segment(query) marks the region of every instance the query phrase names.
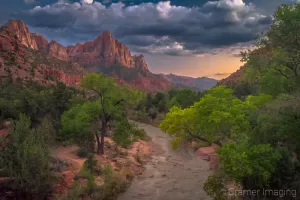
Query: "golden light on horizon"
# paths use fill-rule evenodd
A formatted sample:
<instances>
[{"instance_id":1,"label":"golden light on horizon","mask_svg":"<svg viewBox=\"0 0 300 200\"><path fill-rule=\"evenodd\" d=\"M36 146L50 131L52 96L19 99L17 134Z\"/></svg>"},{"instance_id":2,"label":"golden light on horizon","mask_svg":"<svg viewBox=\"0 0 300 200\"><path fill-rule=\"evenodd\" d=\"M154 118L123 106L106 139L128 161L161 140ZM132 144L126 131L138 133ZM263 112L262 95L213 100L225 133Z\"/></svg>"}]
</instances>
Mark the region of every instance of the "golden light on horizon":
<instances>
[{"instance_id":1,"label":"golden light on horizon","mask_svg":"<svg viewBox=\"0 0 300 200\"><path fill-rule=\"evenodd\" d=\"M155 73L163 73L167 74L172 73L178 75L194 77L202 77L204 76L214 78L219 80L225 78L239 69L243 64L240 60L240 57L227 54L221 54L213 55L206 55L199 57L185 57L163 56L159 56L147 55L147 60L149 64L150 69Z\"/></svg>"}]
</instances>

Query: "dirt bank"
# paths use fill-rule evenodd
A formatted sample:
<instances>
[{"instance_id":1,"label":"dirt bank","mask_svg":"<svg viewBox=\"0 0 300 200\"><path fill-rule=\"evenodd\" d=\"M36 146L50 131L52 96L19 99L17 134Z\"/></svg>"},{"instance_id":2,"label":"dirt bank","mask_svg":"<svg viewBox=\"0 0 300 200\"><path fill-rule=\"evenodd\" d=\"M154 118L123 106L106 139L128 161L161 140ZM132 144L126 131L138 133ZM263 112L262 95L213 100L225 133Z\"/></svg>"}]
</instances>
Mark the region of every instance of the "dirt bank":
<instances>
[{"instance_id":1,"label":"dirt bank","mask_svg":"<svg viewBox=\"0 0 300 200\"><path fill-rule=\"evenodd\" d=\"M146 168L145 172L140 176L136 177L131 186L125 193L119 196L118 200L203 200L210 199L203 189L203 184L210 173L209 168L209 163L198 158L193 153L186 150L181 150L175 151L171 148L170 141L170 137L159 129L150 125L142 124L137 124L142 128L146 130L148 135L152 138L153 146L153 153L152 160L145 166Z\"/></svg>"}]
</instances>

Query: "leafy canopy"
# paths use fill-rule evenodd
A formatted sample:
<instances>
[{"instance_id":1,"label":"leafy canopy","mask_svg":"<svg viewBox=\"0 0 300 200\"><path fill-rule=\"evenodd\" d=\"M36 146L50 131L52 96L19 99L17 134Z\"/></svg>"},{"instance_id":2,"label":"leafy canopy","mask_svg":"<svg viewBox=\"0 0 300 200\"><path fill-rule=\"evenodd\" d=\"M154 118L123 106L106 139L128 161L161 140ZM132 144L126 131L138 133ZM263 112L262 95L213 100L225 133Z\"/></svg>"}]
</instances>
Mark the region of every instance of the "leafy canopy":
<instances>
[{"instance_id":1,"label":"leafy canopy","mask_svg":"<svg viewBox=\"0 0 300 200\"><path fill-rule=\"evenodd\" d=\"M160 128L171 135L175 136L174 145L179 144L179 141L188 137L193 137L212 142L219 142L224 139L236 139L249 128L249 123L246 118L250 110L256 107L252 102L255 97L249 98L249 101L244 102L234 97L232 90L223 86L219 86L208 91L207 94L192 106L188 108L184 109L174 106L166 116L165 120L160 124Z\"/></svg>"}]
</instances>

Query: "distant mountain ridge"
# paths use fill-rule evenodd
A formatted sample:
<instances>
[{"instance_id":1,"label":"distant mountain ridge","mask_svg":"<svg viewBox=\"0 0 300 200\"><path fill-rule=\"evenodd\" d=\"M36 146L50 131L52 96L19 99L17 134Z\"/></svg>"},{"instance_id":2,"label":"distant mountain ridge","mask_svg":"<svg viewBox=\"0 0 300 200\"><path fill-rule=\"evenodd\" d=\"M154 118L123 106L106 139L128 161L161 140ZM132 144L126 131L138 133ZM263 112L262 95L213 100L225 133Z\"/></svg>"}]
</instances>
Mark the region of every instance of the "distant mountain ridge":
<instances>
[{"instance_id":1,"label":"distant mountain ridge","mask_svg":"<svg viewBox=\"0 0 300 200\"><path fill-rule=\"evenodd\" d=\"M144 55L131 55L130 49L114 38L110 32L106 31L99 35L95 40L68 46L66 47L55 41L49 41L42 36L36 33L30 33L27 26L20 20L11 20L0 29L0 75L7 76L8 70L13 72L12 74L14 79L19 78L24 78L38 80L42 82L49 82L49 78L71 84L78 84L81 78L85 73L92 72L101 72L112 76L120 82L125 82L148 92L166 91L173 87L184 88L188 87L197 90L206 90L214 85L214 80L207 78L196 78L177 76L172 74L168 75L154 74L149 71ZM15 63L6 64L9 59L15 60ZM35 69L30 69L33 65ZM77 74L72 79L73 74ZM31 70L31 74L27 71Z\"/></svg>"},{"instance_id":2,"label":"distant mountain ridge","mask_svg":"<svg viewBox=\"0 0 300 200\"><path fill-rule=\"evenodd\" d=\"M37 80L44 82L50 82L47 80L42 80L42 74L38 79L28 73L30 66L33 65L38 69L42 68L48 71L54 70L58 70L55 63L60 62L59 69L63 73L67 72L71 74L77 71L67 67L71 65L76 65L81 73L76 78L77 82L73 84L78 84L82 75L88 72L107 72L107 74L112 75L120 82L124 81L148 92L165 91L169 89L173 84L160 76L151 73L148 69L147 64L143 55L136 56L132 56L128 48L113 38L109 32L104 32L93 41L83 43L79 43L73 46L66 47L55 41L48 42L43 36L35 33L30 33L27 26L20 20L11 20L0 29L0 75L7 77L8 71L13 71L13 78L25 78ZM124 80L123 74L111 66L118 66L118 70L122 69L122 72L127 70L137 72L131 75L132 80ZM6 61L10 59L17 60L8 67ZM21 55L33 59L25 61L20 57ZM57 75L56 80L64 80ZM70 74L59 75L65 77ZM12 51L14 55L12 59L11 55ZM53 73L49 73L50 77Z\"/></svg>"},{"instance_id":3,"label":"distant mountain ridge","mask_svg":"<svg viewBox=\"0 0 300 200\"><path fill-rule=\"evenodd\" d=\"M202 91L209 89L213 87L217 84L218 80L212 78L204 77L192 78L194 77L181 76L173 74L166 74L168 75L163 75L166 79L174 83L177 87L184 88L190 88L195 90Z\"/></svg>"}]
</instances>

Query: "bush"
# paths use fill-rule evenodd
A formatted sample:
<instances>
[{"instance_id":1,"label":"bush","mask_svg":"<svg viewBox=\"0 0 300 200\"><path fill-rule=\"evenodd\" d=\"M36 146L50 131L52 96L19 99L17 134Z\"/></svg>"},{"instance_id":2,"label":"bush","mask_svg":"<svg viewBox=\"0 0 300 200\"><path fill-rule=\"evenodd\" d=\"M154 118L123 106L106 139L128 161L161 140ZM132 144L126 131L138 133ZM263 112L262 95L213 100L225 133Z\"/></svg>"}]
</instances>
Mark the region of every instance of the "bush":
<instances>
[{"instance_id":1,"label":"bush","mask_svg":"<svg viewBox=\"0 0 300 200\"><path fill-rule=\"evenodd\" d=\"M88 150L85 148L81 148L77 150L76 155L81 158L87 158L88 154Z\"/></svg>"},{"instance_id":2,"label":"bush","mask_svg":"<svg viewBox=\"0 0 300 200\"><path fill-rule=\"evenodd\" d=\"M133 135L135 140L139 139L147 141L149 140L149 137L147 135L145 130L141 129L139 129L135 124L132 131L133 133Z\"/></svg>"},{"instance_id":3,"label":"bush","mask_svg":"<svg viewBox=\"0 0 300 200\"><path fill-rule=\"evenodd\" d=\"M128 184L124 178L121 175L117 174L112 174L112 176L108 179L106 179L102 188L100 195L95 195L96 198L93 199L102 200L113 200L117 199L118 195L126 190Z\"/></svg>"},{"instance_id":4,"label":"bush","mask_svg":"<svg viewBox=\"0 0 300 200\"><path fill-rule=\"evenodd\" d=\"M24 115L20 115L19 120L14 122L10 134L0 142L0 165L3 171L10 177L11 185L8 186L13 189L18 190L26 196L33 196L37 195L41 198L47 195L51 189L52 183L54 177L50 170L50 164L49 147L45 138L41 131L34 129L30 129L31 123L30 119Z\"/></svg>"},{"instance_id":5,"label":"bush","mask_svg":"<svg viewBox=\"0 0 300 200\"><path fill-rule=\"evenodd\" d=\"M157 109L153 107L149 109L148 112L148 116L153 120L156 118L157 114Z\"/></svg>"},{"instance_id":6,"label":"bush","mask_svg":"<svg viewBox=\"0 0 300 200\"><path fill-rule=\"evenodd\" d=\"M133 140L132 135L131 128L130 124L126 121L125 120L120 122L119 122L116 127L114 131L113 140L119 145L124 148L128 148L131 144L132 146Z\"/></svg>"},{"instance_id":7,"label":"bush","mask_svg":"<svg viewBox=\"0 0 300 200\"><path fill-rule=\"evenodd\" d=\"M138 139L147 140L148 138L145 131L143 129L139 129L134 123L131 123L126 120L123 120L117 124L115 129L114 131L113 140L119 145L124 148L128 148L134 141Z\"/></svg>"},{"instance_id":8,"label":"bush","mask_svg":"<svg viewBox=\"0 0 300 200\"><path fill-rule=\"evenodd\" d=\"M101 167L97 165L97 161L92 153L90 153L87 155L87 159L84 164L85 169L89 170L91 173L97 175L101 175L103 170L102 169Z\"/></svg>"},{"instance_id":9,"label":"bush","mask_svg":"<svg viewBox=\"0 0 300 200\"><path fill-rule=\"evenodd\" d=\"M84 188L80 183L76 181L71 187L67 195L62 197L57 197L54 199L59 200L77 200L81 199L82 196L84 192L83 193Z\"/></svg>"},{"instance_id":10,"label":"bush","mask_svg":"<svg viewBox=\"0 0 300 200\"><path fill-rule=\"evenodd\" d=\"M226 195L226 190L225 185L223 180L219 175L215 174L214 175L210 175L206 181L205 181L204 185L204 189L208 195L209 196L215 200L225 200L226 198L225 193Z\"/></svg>"}]
</instances>

